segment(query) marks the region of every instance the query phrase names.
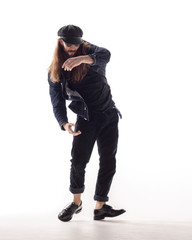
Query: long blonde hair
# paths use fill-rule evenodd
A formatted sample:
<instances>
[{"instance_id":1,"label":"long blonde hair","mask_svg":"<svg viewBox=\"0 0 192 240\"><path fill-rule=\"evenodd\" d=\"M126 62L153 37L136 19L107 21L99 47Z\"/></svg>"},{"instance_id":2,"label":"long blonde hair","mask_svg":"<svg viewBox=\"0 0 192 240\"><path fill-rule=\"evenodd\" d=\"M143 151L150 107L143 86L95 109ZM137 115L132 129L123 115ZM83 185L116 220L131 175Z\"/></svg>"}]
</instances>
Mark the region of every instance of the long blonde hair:
<instances>
[{"instance_id":1,"label":"long blonde hair","mask_svg":"<svg viewBox=\"0 0 192 240\"><path fill-rule=\"evenodd\" d=\"M69 57L64 50L64 46L61 43L60 39L58 39L57 42L57 44L54 52L53 59L50 66L49 65L48 71L50 74L50 78L52 82L59 82L62 70L62 66L63 64ZM89 65L82 63L82 64L74 68L71 72L71 80L74 81L80 81L84 78L87 73ZM87 42L84 41L79 47L75 55L76 56L82 55L86 55L90 46Z\"/></svg>"}]
</instances>

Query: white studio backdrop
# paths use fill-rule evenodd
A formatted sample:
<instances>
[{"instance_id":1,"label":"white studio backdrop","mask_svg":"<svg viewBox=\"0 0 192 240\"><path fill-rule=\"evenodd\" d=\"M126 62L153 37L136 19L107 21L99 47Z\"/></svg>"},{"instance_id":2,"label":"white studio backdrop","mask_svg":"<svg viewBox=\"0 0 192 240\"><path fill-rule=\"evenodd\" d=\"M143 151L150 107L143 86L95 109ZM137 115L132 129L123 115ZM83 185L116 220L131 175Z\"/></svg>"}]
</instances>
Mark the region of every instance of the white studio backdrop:
<instances>
[{"instance_id":1,"label":"white studio backdrop","mask_svg":"<svg viewBox=\"0 0 192 240\"><path fill-rule=\"evenodd\" d=\"M192 119L191 107L192 101L192 73L191 69L192 59L192 35L191 31L192 15L192 1L181 0L143 1L139 0L101 1L92 2L87 0L77 1L40 1L9 0L11 1L1 1L0 8L1 39L0 52L1 74L0 103L1 120L0 129L1 142L0 163L0 214L43 214L52 213L56 215L71 199L71 195L68 190L69 183L70 153L72 137L60 129L53 115L48 91L47 74L47 68L51 61L57 38L57 31L62 25L72 24L80 26L84 32L84 39L92 43L109 49L112 55L111 60L107 67L107 78L112 90L113 98L124 116L119 125L120 135L117 168L117 172L112 185L109 204L117 208L124 208L128 211L120 219L139 220L192 221L192 176L191 172L192 162L192 129L191 125ZM83 196L84 210L79 218L91 218L94 205L93 197L98 167L98 155L96 147L86 171L86 189ZM75 116L68 110L70 122L75 122Z\"/></svg>"}]
</instances>

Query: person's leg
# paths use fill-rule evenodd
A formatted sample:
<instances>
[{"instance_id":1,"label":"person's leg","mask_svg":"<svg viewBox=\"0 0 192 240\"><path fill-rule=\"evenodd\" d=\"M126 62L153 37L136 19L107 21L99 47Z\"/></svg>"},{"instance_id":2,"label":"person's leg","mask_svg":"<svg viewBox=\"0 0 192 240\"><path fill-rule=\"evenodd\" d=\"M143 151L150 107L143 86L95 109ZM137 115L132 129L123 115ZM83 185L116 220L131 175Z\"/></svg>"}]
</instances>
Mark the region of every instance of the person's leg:
<instances>
[{"instance_id":1,"label":"person's leg","mask_svg":"<svg viewBox=\"0 0 192 240\"><path fill-rule=\"evenodd\" d=\"M85 170L86 166L89 161L96 139L96 128L94 122L89 122L80 117L79 116L76 125L76 131L80 130L82 133L74 138L73 140L73 144L71 153L72 157L71 162L70 183L70 190L73 195L74 193L75 201L79 202L80 198L80 194L84 192L84 186Z\"/></svg>"},{"instance_id":2,"label":"person's leg","mask_svg":"<svg viewBox=\"0 0 192 240\"><path fill-rule=\"evenodd\" d=\"M73 195L73 202L66 207L59 213L58 218L62 221L66 222L71 220L74 214L81 212L82 208L81 193L83 193L84 189L84 182L85 168L90 158L96 138L96 131L95 124L92 122L88 122L83 119L84 118L78 117L75 130L81 130L82 133L74 138L73 141L73 145L71 153L72 157L71 162L70 185L70 190Z\"/></svg>"},{"instance_id":3,"label":"person's leg","mask_svg":"<svg viewBox=\"0 0 192 240\"><path fill-rule=\"evenodd\" d=\"M110 206L105 203L108 199L108 193L110 189L111 183L116 170L116 160L115 156L117 151L118 135L118 117L116 111L111 110L105 114L106 118L105 120L106 124L101 130L99 136L97 140L98 145L98 149L100 157L100 167L97 181L95 194L94 199L96 200L96 204L94 212L94 220L101 220L107 217L115 217L127 212L123 209L114 209Z\"/></svg>"},{"instance_id":4,"label":"person's leg","mask_svg":"<svg viewBox=\"0 0 192 240\"><path fill-rule=\"evenodd\" d=\"M108 192L109 192L113 177L116 171L116 156L118 140L118 115L116 111L112 110L105 114L105 123L98 136L97 141L98 146L98 150L100 157L100 166L97 180L95 193L94 200L97 200L95 209L100 209L104 205L107 200L108 202Z\"/></svg>"},{"instance_id":5,"label":"person's leg","mask_svg":"<svg viewBox=\"0 0 192 240\"><path fill-rule=\"evenodd\" d=\"M96 201L95 209L101 209L103 206L104 204L105 206L106 202L100 201Z\"/></svg>"},{"instance_id":6,"label":"person's leg","mask_svg":"<svg viewBox=\"0 0 192 240\"><path fill-rule=\"evenodd\" d=\"M80 206L82 202L81 199L81 194L73 194L73 203L74 201L75 205Z\"/></svg>"}]
</instances>

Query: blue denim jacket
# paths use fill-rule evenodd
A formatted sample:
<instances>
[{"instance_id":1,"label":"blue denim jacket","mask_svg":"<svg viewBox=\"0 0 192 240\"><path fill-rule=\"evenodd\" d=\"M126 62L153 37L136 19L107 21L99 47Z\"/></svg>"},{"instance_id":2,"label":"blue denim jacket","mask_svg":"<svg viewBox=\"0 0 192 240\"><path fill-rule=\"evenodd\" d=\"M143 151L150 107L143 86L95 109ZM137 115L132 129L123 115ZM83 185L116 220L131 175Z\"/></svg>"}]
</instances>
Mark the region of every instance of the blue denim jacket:
<instances>
[{"instance_id":1,"label":"blue denim jacket","mask_svg":"<svg viewBox=\"0 0 192 240\"><path fill-rule=\"evenodd\" d=\"M71 90L68 86L68 84L63 73L59 82L55 83L53 83L50 79L50 74L48 74L49 90L50 95L54 114L62 130L64 130L62 125L69 122L68 121L66 106L66 100L70 100L72 101L68 106L73 112L87 120L89 120L89 115L88 108L84 100L78 92L76 91ZM111 54L110 53L107 49L96 46L92 44L90 44L90 48L88 54L90 57L94 59L94 63L90 65L91 70L98 73L98 75L104 75L105 77L105 72L106 64L109 62Z\"/></svg>"}]
</instances>

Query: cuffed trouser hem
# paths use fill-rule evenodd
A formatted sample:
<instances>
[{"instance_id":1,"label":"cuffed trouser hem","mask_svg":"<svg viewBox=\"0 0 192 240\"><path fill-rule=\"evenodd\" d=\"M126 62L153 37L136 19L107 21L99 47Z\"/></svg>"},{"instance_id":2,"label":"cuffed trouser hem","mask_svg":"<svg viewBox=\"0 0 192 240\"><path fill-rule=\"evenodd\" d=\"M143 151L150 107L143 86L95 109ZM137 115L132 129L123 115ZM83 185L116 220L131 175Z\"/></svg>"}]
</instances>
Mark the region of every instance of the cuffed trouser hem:
<instances>
[{"instance_id":1,"label":"cuffed trouser hem","mask_svg":"<svg viewBox=\"0 0 192 240\"><path fill-rule=\"evenodd\" d=\"M94 196L94 200L102 202L106 202L110 199L107 197L103 197L96 195Z\"/></svg>"},{"instance_id":2,"label":"cuffed trouser hem","mask_svg":"<svg viewBox=\"0 0 192 240\"><path fill-rule=\"evenodd\" d=\"M81 188L74 188L70 187L69 189L71 193L75 194L79 194L84 192L85 187L84 186Z\"/></svg>"}]
</instances>

